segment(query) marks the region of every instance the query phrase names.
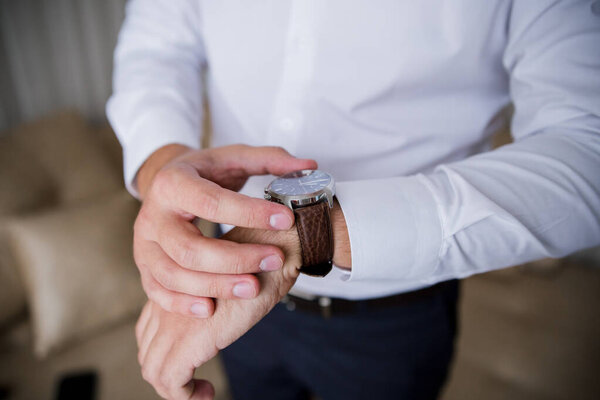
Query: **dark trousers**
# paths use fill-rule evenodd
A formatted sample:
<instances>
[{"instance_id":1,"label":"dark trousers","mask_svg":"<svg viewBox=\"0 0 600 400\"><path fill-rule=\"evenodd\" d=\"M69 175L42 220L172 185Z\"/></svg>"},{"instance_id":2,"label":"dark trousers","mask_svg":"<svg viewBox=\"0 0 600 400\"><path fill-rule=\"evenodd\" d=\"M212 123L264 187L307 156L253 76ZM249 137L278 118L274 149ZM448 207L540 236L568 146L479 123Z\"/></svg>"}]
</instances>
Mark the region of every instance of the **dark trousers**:
<instances>
[{"instance_id":1,"label":"dark trousers","mask_svg":"<svg viewBox=\"0 0 600 400\"><path fill-rule=\"evenodd\" d=\"M356 313L336 316L326 319L319 315L303 311L289 311L280 303L257 325L222 353L234 400L306 400L313 394L324 400L383 399L427 400L436 399L446 378L453 351L457 317L458 281L451 281L429 296L413 300L407 304L375 309L362 309Z\"/></svg>"}]
</instances>

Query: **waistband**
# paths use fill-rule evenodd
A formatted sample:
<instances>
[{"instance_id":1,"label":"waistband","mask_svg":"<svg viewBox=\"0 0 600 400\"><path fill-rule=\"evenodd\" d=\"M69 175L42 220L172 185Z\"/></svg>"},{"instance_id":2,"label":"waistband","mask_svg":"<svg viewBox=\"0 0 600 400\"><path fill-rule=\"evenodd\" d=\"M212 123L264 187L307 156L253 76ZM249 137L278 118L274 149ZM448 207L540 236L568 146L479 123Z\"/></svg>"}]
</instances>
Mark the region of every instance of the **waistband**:
<instances>
[{"instance_id":1,"label":"waistband","mask_svg":"<svg viewBox=\"0 0 600 400\"><path fill-rule=\"evenodd\" d=\"M378 309L401 305L405 305L432 296L450 286L457 284L456 280L442 282L422 289L384 297L362 300L351 300L321 296L315 296L311 299L298 297L292 294L287 295L279 302L285 305L286 309L290 311L294 311L298 310L321 315L324 318L329 318L335 315L351 314L370 309Z\"/></svg>"}]
</instances>

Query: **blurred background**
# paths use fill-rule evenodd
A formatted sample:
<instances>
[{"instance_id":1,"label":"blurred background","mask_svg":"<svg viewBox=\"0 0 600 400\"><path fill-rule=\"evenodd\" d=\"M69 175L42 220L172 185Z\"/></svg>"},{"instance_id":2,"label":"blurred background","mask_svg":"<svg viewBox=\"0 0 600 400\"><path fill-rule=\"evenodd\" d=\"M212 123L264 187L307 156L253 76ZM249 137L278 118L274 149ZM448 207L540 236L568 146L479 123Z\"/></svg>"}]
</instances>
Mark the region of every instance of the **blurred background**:
<instances>
[{"instance_id":1,"label":"blurred background","mask_svg":"<svg viewBox=\"0 0 600 400\"><path fill-rule=\"evenodd\" d=\"M124 14L125 0L0 0L0 399L55 399L77 385L94 387L95 399L157 399L152 388L143 381L137 364L134 325L144 299L131 251L132 226L139 204L123 189L120 147L104 116L104 105L111 92L112 53ZM469 278L464 282L461 300L459 349L442 399L536 400L597 399L600 392L600 310L600 250L593 249L559 260L547 260ZM219 399L229 399L226 382L218 357L196 373L214 383ZM500 132L495 139L497 147L510 141L509 132Z\"/></svg>"}]
</instances>

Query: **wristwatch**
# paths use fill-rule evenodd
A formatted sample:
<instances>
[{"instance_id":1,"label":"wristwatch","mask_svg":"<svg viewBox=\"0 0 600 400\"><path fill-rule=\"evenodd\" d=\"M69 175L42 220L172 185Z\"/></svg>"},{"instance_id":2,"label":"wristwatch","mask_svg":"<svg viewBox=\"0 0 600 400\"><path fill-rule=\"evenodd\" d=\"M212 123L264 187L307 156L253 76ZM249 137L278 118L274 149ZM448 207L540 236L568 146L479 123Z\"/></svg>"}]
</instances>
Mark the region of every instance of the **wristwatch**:
<instances>
[{"instance_id":1,"label":"wristwatch","mask_svg":"<svg viewBox=\"0 0 600 400\"><path fill-rule=\"evenodd\" d=\"M333 177L328 173L318 170L299 170L284 175L273 180L265 189L264 199L282 204L290 208L294 212L296 225L300 241L302 256L302 266L299 271L308 275L322 277L328 274L332 270L333 247L333 237L330 210L333 206L333 198L335 194L335 183Z\"/></svg>"}]
</instances>

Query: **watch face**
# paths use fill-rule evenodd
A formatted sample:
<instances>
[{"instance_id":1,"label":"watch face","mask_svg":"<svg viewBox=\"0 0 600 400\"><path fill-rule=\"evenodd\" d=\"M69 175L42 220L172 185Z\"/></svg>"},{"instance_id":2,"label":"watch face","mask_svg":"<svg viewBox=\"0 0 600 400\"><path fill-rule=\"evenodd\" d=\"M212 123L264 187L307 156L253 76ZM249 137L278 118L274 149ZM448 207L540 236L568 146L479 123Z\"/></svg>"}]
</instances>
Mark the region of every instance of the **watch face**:
<instances>
[{"instance_id":1,"label":"watch face","mask_svg":"<svg viewBox=\"0 0 600 400\"><path fill-rule=\"evenodd\" d=\"M317 170L304 170L300 171L296 171L282 176L273 181L270 186L270 190L275 193L286 196L309 195L321 191L331 182L331 176L324 172Z\"/></svg>"}]
</instances>

